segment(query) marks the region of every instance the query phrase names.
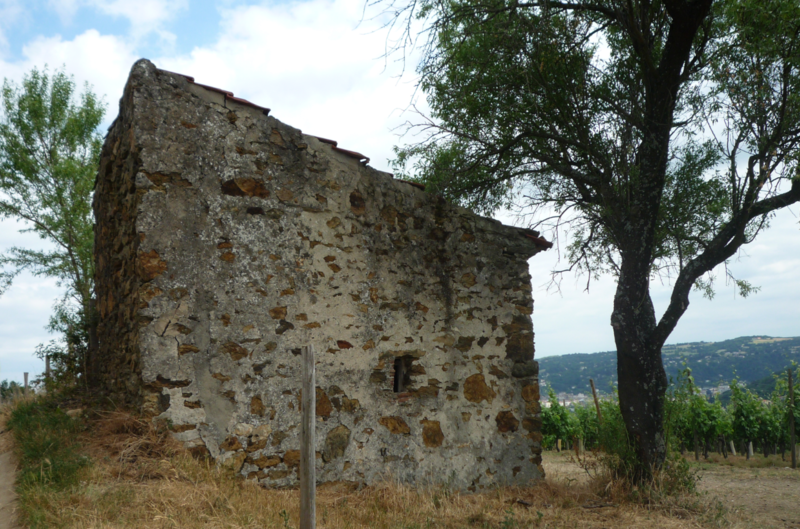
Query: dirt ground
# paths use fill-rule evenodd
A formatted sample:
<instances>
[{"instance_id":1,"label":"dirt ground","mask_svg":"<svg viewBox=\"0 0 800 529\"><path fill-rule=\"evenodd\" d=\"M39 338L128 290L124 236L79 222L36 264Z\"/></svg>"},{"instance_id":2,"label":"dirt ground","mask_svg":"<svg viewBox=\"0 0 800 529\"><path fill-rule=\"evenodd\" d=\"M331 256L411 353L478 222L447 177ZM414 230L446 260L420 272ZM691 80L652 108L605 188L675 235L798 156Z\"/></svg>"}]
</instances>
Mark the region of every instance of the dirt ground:
<instances>
[{"instance_id":1,"label":"dirt ground","mask_svg":"<svg viewBox=\"0 0 800 529\"><path fill-rule=\"evenodd\" d=\"M745 468L721 464L691 462L700 477L698 484L699 490L710 497L718 499L730 513L730 517L743 527L800 529L800 469L793 471L787 465L768 468ZM543 455L545 471L549 480L566 483L579 483L588 481L588 474L574 460L571 454L546 451ZM742 465L744 457L733 458Z\"/></svg>"},{"instance_id":2,"label":"dirt ground","mask_svg":"<svg viewBox=\"0 0 800 529\"><path fill-rule=\"evenodd\" d=\"M14 491L14 479L16 471L16 467L11 450L11 433L4 431L5 425L0 423L0 443L0 529L16 529L19 527L15 521L14 509L16 504L16 497Z\"/></svg>"},{"instance_id":3,"label":"dirt ground","mask_svg":"<svg viewBox=\"0 0 800 529\"><path fill-rule=\"evenodd\" d=\"M725 507L733 512L739 512L744 519L750 521L753 527L800 528L800 470L792 470L788 468L738 468L720 465L701 465L699 488L710 495L718 497Z\"/></svg>"}]
</instances>

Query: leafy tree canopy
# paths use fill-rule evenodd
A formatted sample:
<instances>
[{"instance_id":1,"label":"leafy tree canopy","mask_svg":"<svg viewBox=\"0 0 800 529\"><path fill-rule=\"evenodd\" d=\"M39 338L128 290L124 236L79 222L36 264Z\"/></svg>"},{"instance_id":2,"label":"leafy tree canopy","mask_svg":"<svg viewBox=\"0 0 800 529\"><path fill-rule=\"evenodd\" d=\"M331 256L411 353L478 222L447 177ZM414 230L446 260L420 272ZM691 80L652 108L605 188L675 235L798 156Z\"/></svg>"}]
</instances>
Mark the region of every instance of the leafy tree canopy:
<instances>
[{"instance_id":1,"label":"leafy tree canopy","mask_svg":"<svg viewBox=\"0 0 800 529\"><path fill-rule=\"evenodd\" d=\"M420 1L404 7L428 22L429 39L419 70L421 87L432 110L431 120L419 126L430 132L425 141L397 149L396 170L414 176L450 198L489 215L502 207L542 209L557 216L536 219L541 223L556 220L573 225L569 261L581 271L619 273L621 256L633 218L642 215L644 192L656 191L652 249L649 256L651 270L679 273L713 248L725 259L766 225L769 213L800 198L797 145L800 140L800 36L800 4L793 0L680 2L599 0L574 2L490 0ZM674 15L689 16L708 8L692 41L680 42ZM651 137L661 125L668 147L660 159L650 161ZM668 123L651 123L656 106L666 106ZM689 47L680 58L666 52L678 44ZM664 166L663 175L652 175L649 164ZM696 284L706 289L700 274ZM738 283L748 293L747 282Z\"/></svg>"},{"instance_id":2,"label":"leafy tree canopy","mask_svg":"<svg viewBox=\"0 0 800 529\"><path fill-rule=\"evenodd\" d=\"M56 360L56 369L80 371L84 353L88 346L93 288L93 223L91 199L102 140L97 131L104 113L104 106L87 86L78 98L74 81L61 70L53 74L33 69L19 85L4 79L2 91L2 114L0 118L0 218L20 220L27 226L23 231L34 233L52 245L46 251L13 246L0 256L0 295L24 269L36 276L54 277L66 290L64 298L57 305L50 322L51 330L64 333L67 349L53 343L41 350L42 354L52 354Z\"/></svg>"},{"instance_id":3,"label":"leafy tree canopy","mask_svg":"<svg viewBox=\"0 0 800 529\"><path fill-rule=\"evenodd\" d=\"M420 19L427 37L418 71L432 114L420 127L428 133L421 142L397 149L396 171L411 172L434 191L487 214L507 205L538 214L537 225L559 225L570 230L569 269L591 274L612 273L618 280L611 320L619 358L620 407L631 437L636 440L641 464L635 474L642 478L664 461L663 398L667 383L659 351L689 305L689 292L696 286L711 296L712 272L764 229L774 211L800 201L797 148L800 141L800 2L789 0L388 0L398 50L413 44ZM668 310L657 318L648 286L655 274L667 274L674 284ZM753 290L747 282L736 280L743 295Z\"/></svg>"}]
</instances>

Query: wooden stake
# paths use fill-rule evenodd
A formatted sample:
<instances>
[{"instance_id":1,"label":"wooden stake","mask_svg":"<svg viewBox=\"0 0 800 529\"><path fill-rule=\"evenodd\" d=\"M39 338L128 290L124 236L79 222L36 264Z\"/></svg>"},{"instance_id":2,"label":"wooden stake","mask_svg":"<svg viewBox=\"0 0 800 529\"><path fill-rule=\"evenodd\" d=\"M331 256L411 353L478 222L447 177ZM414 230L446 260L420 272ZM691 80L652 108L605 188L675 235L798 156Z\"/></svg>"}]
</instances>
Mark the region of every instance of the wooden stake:
<instances>
[{"instance_id":1,"label":"wooden stake","mask_svg":"<svg viewBox=\"0 0 800 529\"><path fill-rule=\"evenodd\" d=\"M791 367L788 372L789 401L790 405L789 426L791 454L791 469L797 469L797 459L795 447L796 443L795 425L794 416L794 406L795 404L793 388L793 375Z\"/></svg>"},{"instance_id":2,"label":"wooden stake","mask_svg":"<svg viewBox=\"0 0 800 529\"><path fill-rule=\"evenodd\" d=\"M598 423L602 426L602 416L595 386L593 379L590 378L590 383L592 391L598 419Z\"/></svg>"},{"instance_id":3,"label":"wooden stake","mask_svg":"<svg viewBox=\"0 0 800 529\"><path fill-rule=\"evenodd\" d=\"M45 375L48 380L51 378L51 367L50 356L46 355Z\"/></svg>"},{"instance_id":4,"label":"wooden stake","mask_svg":"<svg viewBox=\"0 0 800 529\"><path fill-rule=\"evenodd\" d=\"M29 374L28 372L24 372L24 393L27 394L28 390L28 378Z\"/></svg>"},{"instance_id":5,"label":"wooden stake","mask_svg":"<svg viewBox=\"0 0 800 529\"><path fill-rule=\"evenodd\" d=\"M302 408L301 431L300 478L300 529L315 529L315 483L316 479L315 472L315 417L316 413L315 406L316 395L315 386L315 352L313 346L304 346L302 350Z\"/></svg>"}]
</instances>

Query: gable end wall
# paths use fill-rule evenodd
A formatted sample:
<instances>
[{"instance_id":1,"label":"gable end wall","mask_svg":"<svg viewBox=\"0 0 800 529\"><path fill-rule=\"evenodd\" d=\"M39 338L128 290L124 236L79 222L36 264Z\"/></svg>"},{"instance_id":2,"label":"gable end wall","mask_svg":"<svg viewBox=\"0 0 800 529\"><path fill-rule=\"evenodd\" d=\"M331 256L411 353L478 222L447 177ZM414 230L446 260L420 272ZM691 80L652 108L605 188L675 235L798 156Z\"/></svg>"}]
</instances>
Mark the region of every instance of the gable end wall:
<instances>
[{"instance_id":1,"label":"gable end wall","mask_svg":"<svg viewBox=\"0 0 800 529\"><path fill-rule=\"evenodd\" d=\"M277 487L296 484L299 459L300 346L313 345L317 352L318 480L370 483L388 476L413 483L446 482L460 489L478 490L497 484L523 484L542 476L538 365L533 359L532 297L527 259L541 249L519 230L473 214L362 164L324 142L284 124L253 107L241 105L143 60L134 65L115 121L106 140L95 194L100 375L107 390L168 421L179 440L249 477ZM406 387L394 392L395 366L404 365Z\"/></svg>"}]
</instances>

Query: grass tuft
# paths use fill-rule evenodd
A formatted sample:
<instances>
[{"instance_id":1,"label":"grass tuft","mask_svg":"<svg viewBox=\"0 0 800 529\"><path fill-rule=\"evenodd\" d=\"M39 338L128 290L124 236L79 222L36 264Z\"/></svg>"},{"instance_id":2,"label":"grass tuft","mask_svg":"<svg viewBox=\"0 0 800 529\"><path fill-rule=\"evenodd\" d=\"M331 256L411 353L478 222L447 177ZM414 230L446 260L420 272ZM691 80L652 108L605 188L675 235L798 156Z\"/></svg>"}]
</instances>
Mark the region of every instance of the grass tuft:
<instances>
[{"instance_id":1,"label":"grass tuft","mask_svg":"<svg viewBox=\"0 0 800 529\"><path fill-rule=\"evenodd\" d=\"M68 416L53 403L43 400L30 400L21 402L13 409L7 422L7 426L13 433L19 460L19 468L18 485L23 491L30 488L42 488L56 491L71 487L78 483L81 470L88 465L89 460L81 451L80 445L77 440L77 435L81 428L80 423Z\"/></svg>"}]
</instances>

